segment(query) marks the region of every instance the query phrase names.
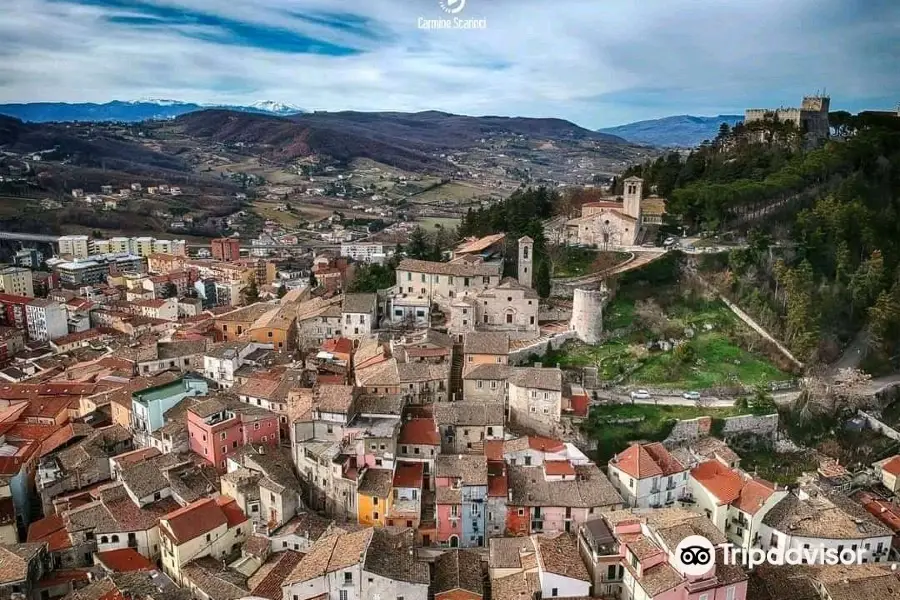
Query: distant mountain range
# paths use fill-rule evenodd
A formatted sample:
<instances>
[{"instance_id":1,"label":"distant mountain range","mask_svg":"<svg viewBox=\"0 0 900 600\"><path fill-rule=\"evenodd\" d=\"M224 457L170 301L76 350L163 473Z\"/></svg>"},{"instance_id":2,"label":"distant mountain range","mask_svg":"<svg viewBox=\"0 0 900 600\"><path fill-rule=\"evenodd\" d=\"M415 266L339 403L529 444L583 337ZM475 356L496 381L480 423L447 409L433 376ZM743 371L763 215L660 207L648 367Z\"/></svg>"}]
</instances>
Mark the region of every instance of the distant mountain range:
<instances>
[{"instance_id":1,"label":"distant mountain range","mask_svg":"<svg viewBox=\"0 0 900 600\"><path fill-rule=\"evenodd\" d=\"M744 117L740 115L722 115L711 117L684 115L678 115L659 119L640 121L610 128L599 129L598 132L619 136L631 142L662 147L695 147L704 141L714 139L722 123L727 123L731 126L738 122L743 121Z\"/></svg>"},{"instance_id":2,"label":"distant mountain range","mask_svg":"<svg viewBox=\"0 0 900 600\"><path fill-rule=\"evenodd\" d=\"M303 113L303 109L291 105L269 101L257 102L248 106L212 105L202 105L171 100L155 99L133 101L114 101L102 104L88 103L46 103L0 104L0 114L14 117L26 122L65 122L112 121L133 122L169 119L194 112L216 108L242 112L282 116L288 116Z\"/></svg>"}]
</instances>

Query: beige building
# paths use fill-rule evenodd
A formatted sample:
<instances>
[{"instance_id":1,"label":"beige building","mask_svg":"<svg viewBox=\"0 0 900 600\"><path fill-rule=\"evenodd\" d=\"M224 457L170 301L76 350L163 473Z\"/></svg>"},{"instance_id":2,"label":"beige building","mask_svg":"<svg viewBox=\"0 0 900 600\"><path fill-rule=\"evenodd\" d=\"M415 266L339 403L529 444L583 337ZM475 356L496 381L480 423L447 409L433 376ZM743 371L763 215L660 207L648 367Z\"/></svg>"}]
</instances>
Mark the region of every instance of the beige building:
<instances>
[{"instance_id":1,"label":"beige building","mask_svg":"<svg viewBox=\"0 0 900 600\"><path fill-rule=\"evenodd\" d=\"M513 339L532 339L539 335L538 313L539 309L539 298L535 290L522 284L514 278L509 277L503 279L498 286L481 292L473 297L462 297L454 299L450 304L450 320L449 331L459 342L468 334L475 331L503 332Z\"/></svg>"},{"instance_id":2,"label":"beige building","mask_svg":"<svg viewBox=\"0 0 900 600\"><path fill-rule=\"evenodd\" d=\"M463 349L464 358L463 375L467 374L470 370L481 364L507 365L509 352L509 334L502 332L473 332L465 335Z\"/></svg>"},{"instance_id":3,"label":"beige building","mask_svg":"<svg viewBox=\"0 0 900 600\"><path fill-rule=\"evenodd\" d=\"M414 295L426 297L430 303L435 303L441 306L448 306L452 299L462 296L469 296L499 285L502 271L502 262L484 262L478 256L467 256L457 258L450 262L437 262L408 259L401 261L396 270L396 295Z\"/></svg>"},{"instance_id":4,"label":"beige building","mask_svg":"<svg viewBox=\"0 0 900 600\"><path fill-rule=\"evenodd\" d=\"M812 141L817 141L829 137L829 122L828 115L830 108L830 98L826 96L809 96L802 99L801 107L770 109L746 109L745 114L744 124L767 121L776 121L784 123L791 123ZM761 142L763 132L759 132Z\"/></svg>"},{"instance_id":5,"label":"beige building","mask_svg":"<svg viewBox=\"0 0 900 600\"><path fill-rule=\"evenodd\" d=\"M900 491L900 455L894 455L873 464L875 471L881 482L887 489L896 494Z\"/></svg>"},{"instance_id":6,"label":"beige building","mask_svg":"<svg viewBox=\"0 0 900 600\"><path fill-rule=\"evenodd\" d=\"M70 235L60 237L58 242L60 255L69 255L76 259L85 259L89 257L91 253L90 242L90 238L86 235Z\"/></svg>"},{"instance_id":7,"label":"beige building","mask_svg":"<svg viewBox=\"0 0 900 600\"><path fill-rule=\"evenodd\" d=\"M562 371L558 368L521 367L512 369L509 378L508 402L510 419L516 422L533 428L540 433L554 434L560 422L562 403Z\"/></svg>"},{"instance_id":8,"label":"beige building","mask_svg":"<svg viewBox=\"0 0 900 600\"><path fill-rule=\"evenodd\" d=\"M7 267L0 270L0 291L6 294L30 297L34 297L32 270L18 267Z\"/></svg>"},{"instance_id":9,"label":"beige building","mask_svg":"<svg viewBox=\"0 0 900 600\"><path fill-rule=\"evenodd\" d=\"M224 496L213 498L203 498L164 516L159 522L160 536L162 543L162 564L164 572L178 584L183 585L182 567L190 561L206 556L210 556L220 560L239 550L241 545L252 532L247 518L234 499Z\"/></svg>"},{"instance_id":10,"label":"beige building","mask_svg":"<svg viewBox=\"0 0 900 600\"><path fill-rule=\"evenodd\" d=\"M641 242L641 232L646 226L661 224L665 208L665 200L654 196L643 198L643 180L637 177L630 177L624 180L624 194L621 200L586 203L582 207L582 216L566 222L566 242L589 246L593 246L603 249L633 246Z\"/></svg>"}]
</instances>

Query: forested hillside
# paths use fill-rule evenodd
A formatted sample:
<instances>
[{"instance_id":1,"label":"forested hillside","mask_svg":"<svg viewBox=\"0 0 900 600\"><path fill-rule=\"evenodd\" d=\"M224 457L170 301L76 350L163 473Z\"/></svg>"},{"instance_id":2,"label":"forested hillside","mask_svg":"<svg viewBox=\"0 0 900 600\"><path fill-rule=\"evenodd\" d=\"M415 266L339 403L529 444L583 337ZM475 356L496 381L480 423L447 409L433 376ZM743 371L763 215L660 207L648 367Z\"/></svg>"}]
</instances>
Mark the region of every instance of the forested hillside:
<instances>
[{"instance_id":1,"label":"forested hillside","mask_svg":"<svg viewBox=\"0 0 900 600\"><path fill-rule=\"evenodd\" d=\"M814 150L802 150L798 135L787 124L776 125L762 143L751 143L744 131L723 129L715 141L684 157L674 154L633 170L669 198L669 220L697 230L720 230L743 214L754 213L766 218L766 206L801 196L778 212L778 218L760 219L749 235L750 246L732 251L725 262L704 261L709 275L718 274L718 283L805 360L833 361L847 343L856 338L863 366L874 373L897 369L900 349L900 119L872 115L852 116L842 113L832 115L832 130L841 136Z\"/></svg>"}]
</instances>

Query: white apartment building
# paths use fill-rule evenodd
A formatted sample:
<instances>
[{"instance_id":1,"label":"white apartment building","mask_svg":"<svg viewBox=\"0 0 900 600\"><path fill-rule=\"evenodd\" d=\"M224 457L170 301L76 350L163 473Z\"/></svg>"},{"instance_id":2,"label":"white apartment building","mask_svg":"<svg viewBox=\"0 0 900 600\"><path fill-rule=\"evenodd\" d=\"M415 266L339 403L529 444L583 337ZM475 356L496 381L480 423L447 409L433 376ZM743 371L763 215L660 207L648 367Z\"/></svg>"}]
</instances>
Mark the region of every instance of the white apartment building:
<instances>
[{"instance_id":1,"label":"white apartment building","mask_svg":"<svg viewBox=\"0 0 900 600\"><path fill-rule=\"evenodd\" d=\"M153 253L153 247L154 239L150 237L139 237L131 240L132 252L133 253L139 256L146 257Z\"/></svg>"},{"instance_id":2,"label":"white apartment building","mask_svg":"<svg viewBox=\"0 0 900 600\"><path fill-rule=\"evenodd\" d=\"M733 469L714 459L701 463L691 470L689 488L694 510L703 514L737 547L747 549L759 544L760 530L763 519L773 507L787 495L787 490L778 490L773 484L753 477L739 469Z\"/></svg>"},{"instance_id":3,"label":"white apartment building","mask_svg":"<svg viewBox=\"0 0 900 600\"><path fill-rule=\"evenodd\" d=\"M0 270L0 292L12 295L34 297L33 284L33 278L31 270L17 267L8 267Z\"/></svg>"},{"instance_id":4,"label":"white apartment building","mask_svg":"<svg viewBox=\"0 0 900 600\"><path fill-rule=\"evenodd\" d=\"M359 262L374 263L380 264L384 262L388 256L385 252L384 245L380 243L370 243L360 242L356 243L350 242L341 243L341 256L348 257Z\"/></svg>"},{"instance_id":5,"label":"white apartment building","mask_svg":"<svg viewBox=\"0 0 900 600\"><path fill-rule=\"evenodd\" d=\"M345 294L342 303L341 313L342 333L345 337L356 339L368 336L377 325L377 294L356 293L358 294Z\"/></svg>"},{"instance_id":6,"label":"white apartment building","mask_svg":"<svg viewBox=\"0 0 900 600\"><path fill-rule=\"evenodd\" d=\"M60 255L70 255L77 259L83 259L88 257L91 253L89 236L85 235L71 235L67 236L63 236L59 238Z\"/></svg>"},{"instance_id":7,"label":"white apartment building","mask_svg":"<svg viewBox=\"0 0 900 600\"><path fill-rule=\"evenodd\" d=\"M893 532L872 515L860 504L840 494L828 494L814 487L809 487L787 494L767 512L761 521L758 544L766 551L772 548L797 549L807 548L814 549L819 548L841 550L848 549L863 553L862 560L867 563L883 563L889 560Z\"/></svg>"},{"instance_id":8,"label":"white apartment building","mask_svg":"<svg viewBox=\"0 0 900 600\"><path fill-rule=\"evenodd\" d=\"M53 301L38 298L26 305L26 317L29 338L34 341L48 341L68 335L68 325L67 312L63 306Z\"/></svg>"},{"instance_id":9,"label":"white apartment building","mask_svg":"<svg viewBox=\"0 0 900 600\"><path fill-rule=\"evenodd\" d=\"M648 444L634 444L611 459L608 464L608 477L625 501L627 506L642 508L670 506L685 495L688 488L689 471L659 442Z\"/></svg>"},{"instance_id":10,"label":"white apartment building","mask_svg":"<svg viewBox=\"0 0 900 600\"><path fill-rule=\"evenodd\" d=\"M508 381L508 402L510 418L518 423L532 427L543 433L555 433L554 429L560 423L562 402L562 371L558 368L521 367L512 369Z\"/></svg>"},{"instance_id":11,"label":"white apartment building","mask_svg":"<svg viewBox=\"0 0 900 600\"><path fill-rule=\"evenodd\" d=\"M261 344L253 342L226 342L212 346L204 356L204 373L206 377L215 381L220 387L231 388L235 385L235 373L242 365L249 363L248 358L258 350L274 350L274 344Z\"/></svg>"}]
</instances>

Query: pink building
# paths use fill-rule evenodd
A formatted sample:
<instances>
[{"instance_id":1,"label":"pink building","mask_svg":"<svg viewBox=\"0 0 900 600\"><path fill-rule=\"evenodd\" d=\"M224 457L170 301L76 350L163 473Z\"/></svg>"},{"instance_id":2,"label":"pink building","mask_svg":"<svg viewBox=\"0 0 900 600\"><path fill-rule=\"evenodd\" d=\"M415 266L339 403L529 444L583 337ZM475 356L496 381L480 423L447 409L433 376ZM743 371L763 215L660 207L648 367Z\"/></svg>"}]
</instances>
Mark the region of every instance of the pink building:
<instances>
[{"instance_id":1,"label":"pink building","mask_svg":"<svg viewBox=\"0 0 900 600\"><path fill-rule=\"evenodd\" d=\"M226 468L226 459L243 446L249 444L264 444L274 446L280 445L279 415L259 407L225 399L210 398L199 402L189 408L187 421L190 449L211 463L220 471L224 472Z\"/></svg>"},{"instance_id":2,"label":"pink building","mask_svg":"<svg viewBox=\"0 0 900 600\"><path fill-rule=\"evenodd\" d=\"M675 556L675 550L681 541L691 535L699 535L707 538L714 546L727 541L706 517L684 509L672 508L645 514L635 514L628 510L605 513L599 523L591 521L579 529L579 547L593 581L595 590L603 594L615 594L624 600L635 598L658 600L746 600L748 576L742 567L724 564L721 551L707 573L697 577L684 575Z\"/></svg>"}]
</instances>

